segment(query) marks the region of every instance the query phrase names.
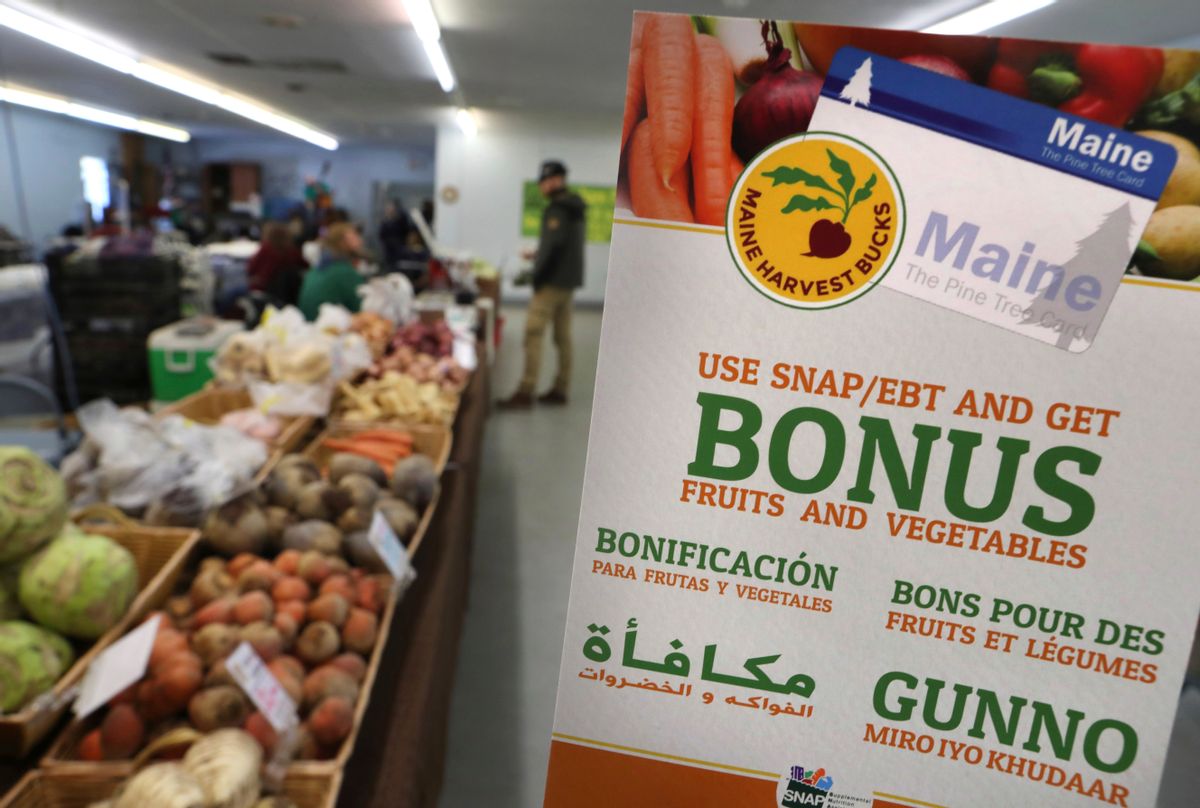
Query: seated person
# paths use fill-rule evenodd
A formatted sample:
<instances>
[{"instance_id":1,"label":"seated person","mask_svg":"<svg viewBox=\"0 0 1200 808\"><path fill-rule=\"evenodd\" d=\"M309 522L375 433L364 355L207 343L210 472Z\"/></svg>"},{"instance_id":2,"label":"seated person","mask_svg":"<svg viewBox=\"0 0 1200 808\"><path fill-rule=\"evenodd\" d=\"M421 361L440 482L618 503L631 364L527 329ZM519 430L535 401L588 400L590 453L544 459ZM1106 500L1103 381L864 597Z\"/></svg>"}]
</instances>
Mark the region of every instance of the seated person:
<instances>
[{"instance_id":1,"label":"seated person","mask_svg":"<svg viewBox=\"0 0 1200 808\"><path fill-rule=\"evenodd\" d=\"M262 292L282 304L295 305L298 299L303 272L309 265L292 241L287 224L271 222L265 225L260 248L247 264L247 275L250 290Z\"/></svg>"},{"instance_id":2,"label":"seated person","mask_svg":"<svg viewBox=\"0 0 1200 808\"><path fill-rule=\"evenodd\" d=\"M321 262L304 276L299 295L298 307L309 321L316 321L321 303L339 304L352 312L358 312L362 302L356 290L365 281L354 266L362 251L363 245L361 236L355 227L348 223L338 223L329 227L324 238Z\"/></svg>"}]
</instances>

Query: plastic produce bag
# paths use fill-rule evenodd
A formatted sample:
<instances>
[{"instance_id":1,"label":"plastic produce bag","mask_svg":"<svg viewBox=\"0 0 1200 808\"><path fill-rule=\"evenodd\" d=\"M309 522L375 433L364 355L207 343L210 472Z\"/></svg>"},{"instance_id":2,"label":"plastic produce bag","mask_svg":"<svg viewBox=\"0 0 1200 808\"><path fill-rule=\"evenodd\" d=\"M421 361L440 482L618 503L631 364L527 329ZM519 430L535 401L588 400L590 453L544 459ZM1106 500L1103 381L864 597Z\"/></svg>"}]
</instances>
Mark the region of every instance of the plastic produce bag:
<instances>
[{"instance_id":1,"label":"plastic produce bag","mask_svg":"<svg viewBox=\"0 0 1200 808\"><path fill-rule=\"evenodd\" d=\"M320 381L306 383L296 380L302 377L279 373L277 382L252 382L248 387L257 408L262 412L277 416L300 416L305 415L321 417L328 415L338 383L371 366L373 359L367 343L360 335L351 333L334 338L328 336L322 344L328 346L330 362L328 371ZM309 350L312 346L311 341L292 347L296 350Z\"/></svg>"},{"instance_id":2,"label":"plastic produce bag","mask_svg":"<svg viewBox=\"0 0 1200 808\"><path fill-rule=\"evenodd\" d=\"M375 313L398 325L402 325L412 321L416 315L414 308L415 294L411 283L406 276L396 273L374 278L359 287L358 293L363 299L361 311Z\"/></svg>"},{"instance_id":3,"label":"plastic produce bag","mask_svg":"<svg viewBox=\"0 0 1200 808\"><path fill-rule=\"evenodd\" d=\"M182 448L191 461L190 468L178 487L196 493L199 500L213 506L229 499L251 480L267 460L268 450L262 442L247 437L235 428L226 426L204 427L179 416L170 416L162 420L163 433L171 443Z\"/></svg>"},{"instance_id":4,"label":"plastic produce bag","mask_svg":"<svg viewBox=\"0 0 1200 808\"><path fill-rule=\"evenodd\" d=\"M373 359L371 351L365 339L357 333L347 333L339 337L337 341L337 349L334 355L333 380L337 382L351 377L371 366Z\"/></svg>"},{"instance_id":5,"label":"plastic produce bag","mask_svg":"<svg viewBox=\"0 0 1200 808\"><path fill-rule=\"evenodd\" d=\"M119 409L109 399L90 402L79 409L78 416L80 426L97 450L95 485L104 500L124 510L139 510L167 492L182 479L189 469L181 451L166 442L158 432L149 414L136 409Z\"/></svg>"},{"instance_id":6,"label":"plastic produce bag","mask_svg":"<svg viewBox=\"0 0 1200 808\"><path fill-rule=\"evenodd\" d=\"M266 355L267 378L273 382L288 383L315 384L326 381L333 371L335 343L326 335L312 334L276 343L269 348Z\"/></svg>"},{"instance_id":7,"label":"plastic produce bag","mask_svg":"<svg viewBox=\"0 0 1200 808\"><path fill-rule=\"evenodd\" d=\"M278 438L284 426L279 418L261 412L253 407L229 412L222 416L220 425L231 427L248 436L268 444Z\"/></svg>"},{"instance_id":8,"label":"plastic produce bag","mask_svg":"<svg viewBox=\"0 0 1200 808\"><path fill-rule=\"evenodd\" d=\"M246 488L269 457L264 443L246 436L232 427L207 427L176 415L157 420L139 409L118 409L110 400L98 400L79 408L79 422L87 437L83 445L64 462L65 478L75 507L104 501L132 514L143 514L149 524L197 526L211 508Z\"/></svg>"},{"instance_id":9,"label":"plastic produce bag","mask_svg":"<svg viewBox=\"0 0 1200 808\"><path fill-rule=\"evenodd\" d=\"M306 416L325 417L329 412L335 387L334 383L310 384L252 382L249 386L250 393L257 407L263 412L276 416Z\"/></svg>"},{"instance_id":10,"label":"plastic produce bag","mask_svg":"<svg viewBox=\"0 0 1200 808\"><path fill-rule=\"evenodd\" d=\"M370 366L372 359L370 348L360 335L349 332L353 317L343 308L326 304L321 307L320 320L310 324L296 307L270 308L264 313L261 324L252 332L233 336L222 347L214 361L213 370L222 381L229 379L248 388L258 411L275 416L304 415L323 416L327 414L337 383Z\"/></svg>"},{"instance_id":11,"label":"plastic produce bag","mask_svg":"<svg viewBox=\"0 0 1200 808\"><path fill-rule=\"evenodd\" d=\"M344 307L336 304L322 303L319 308L318 316L313 325L318 331L333 334L339 334L349 330L351 326L351 313Z\"/></svg>"},{"instance_id":12,"label":"plastic produce bag","mask_svg":"<svg viewBox=\"0 0 1200 808\"><path fill-rule=\"evenodd\" d=\"M453 328L454 337L452 355L456 363L468 371L474 371L478 366L477 344L473 333L465 329Z\"/></svg>"},{"instance_id":13,"label":"plastic produce bag","mask_svg":"<svg viewBox=\"0 0 1200 808\"><path fill-rule=\"evenodd\" d=\"M242 386L250 379L262 378L266 372L266 354L269 343L268 335L260 330L233 334L224 342L216 353L208 362L217 384L225 386Z\"/></svg>"}]
</instances>

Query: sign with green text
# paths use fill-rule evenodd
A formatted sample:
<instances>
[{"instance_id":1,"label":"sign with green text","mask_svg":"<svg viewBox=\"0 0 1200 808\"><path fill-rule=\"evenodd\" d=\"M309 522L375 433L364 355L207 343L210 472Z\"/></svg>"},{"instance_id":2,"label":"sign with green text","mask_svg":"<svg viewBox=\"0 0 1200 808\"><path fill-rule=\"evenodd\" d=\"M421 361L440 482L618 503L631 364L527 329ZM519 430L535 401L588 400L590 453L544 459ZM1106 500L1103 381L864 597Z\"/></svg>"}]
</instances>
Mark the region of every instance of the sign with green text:
<instances>
[{"instance_id":1,"label":"sign with green text","mask_svg":"<svg viewBox=\"0 0 1200 808\"><path fill-rule=\"evenodd\" d=\"M1200 605L1199 500L1190 490L1200 446L1194 415L1200 392L1194 349L1200 342L1200 209L1191 193L1195 129L1174 115L1198 83L1199 60L1144 47L1098 46L645 13L636 15L619 175L623 208L614 220L600 353L544 808L735 806L746 808L968 808L998 806L1154 808ZM786 85L789 104L766 96Z\"/></svg>"},{"instance_id":2,"label":"sign with green text","mask_svg":"<svg viewBox=\"0 0 1200 808\"><path fill-rule=\"evenodd\" d=\"M616 196L616 187L607 186L570 184L570 189L579 195L587 205L586 222L586 241L598 243L608 243L611 238ZM540 233L542 216L548 202L540 192L536 181L526 181L523 187L523 200L521 226L521 236L527 238L537 238Z\"/></svg>"}]
</instances>

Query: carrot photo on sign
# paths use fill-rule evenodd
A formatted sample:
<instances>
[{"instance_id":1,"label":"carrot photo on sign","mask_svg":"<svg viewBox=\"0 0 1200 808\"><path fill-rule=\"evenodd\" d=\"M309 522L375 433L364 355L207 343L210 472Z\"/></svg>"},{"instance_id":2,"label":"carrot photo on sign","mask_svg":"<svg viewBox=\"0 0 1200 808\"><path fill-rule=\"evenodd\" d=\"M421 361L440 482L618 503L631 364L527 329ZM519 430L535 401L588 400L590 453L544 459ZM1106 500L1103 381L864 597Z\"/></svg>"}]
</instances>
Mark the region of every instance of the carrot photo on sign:
<instances>
[{"instance_id":1,"label":"carrot photo on sign","mask_svg":"<svg viewBox=\"0 0 1200 808\"><path fill-rule=\"evenodd\" d=\"M691 146L695 91L695 32L689 17L678 15L652 15L648 21L643 36L643 66L648 120L653 134L654 169L663 183L669 186L673 177L687 161Z\"/></svg>"},{"instance_id":2,"label":"carrot photo on sign","mask_svg":"<svg viewBox=\"0 0 1200 808\"><path fill-rule=\"evenodd\" d=\"M631 44L630 62L627 78L627 83L621 142L621 148L624 148L634 127L645 112L645 85L643 75L642 39L647 17L643 15L635 15Z\"/></svg>"},{"instance_id":3,"label":"carrot photo on sign","mask_svg":"<svg viewBox=\"0 0 1200 808\"><path fill-rule=\"evenodd\" d=\"M652 145L652 128L647 120L639 123L632 135L627 155L629 166L629 183L633 209L636 215L646 218L661 219L689 223L694 221L689 201L690 189L690 179L686 163L677 170L669 183L662 182L657 172Z\"/></svg>"},{"instance_id":4,"label":"carrot photo on sign","mask_svg":"<svg viewBox=\"0 0 1200 808\"><path fill-rule=\"evenodd\" d=\"M731 139L735 90L732 63L728 54L715 38L703 34L697 36L696 58L695 117L693 128L692 163L696 222L718 226L723 223L732 181L730 177Z\"/></svg>"}]
</instances>

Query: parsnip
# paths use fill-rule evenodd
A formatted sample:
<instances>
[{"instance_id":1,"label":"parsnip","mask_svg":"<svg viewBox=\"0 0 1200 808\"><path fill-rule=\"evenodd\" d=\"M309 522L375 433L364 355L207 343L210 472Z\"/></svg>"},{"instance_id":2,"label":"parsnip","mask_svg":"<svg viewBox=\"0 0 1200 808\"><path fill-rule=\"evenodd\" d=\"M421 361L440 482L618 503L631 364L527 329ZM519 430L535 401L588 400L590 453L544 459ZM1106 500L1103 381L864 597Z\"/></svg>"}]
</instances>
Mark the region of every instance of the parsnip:
<instances>
[{"instance_id":1,"label":"parsnip","mask_svg":"<svg viewBox=\"0 0 1200 808\"><path fill-rule=\"evenodd\" d=\"M261 787L259 772L262 762L262 749L249 733L236 729L222 729L207 735L190 747L183 760L183 767L200 783L207 801L203 804L210 808L250 808L259 798Z\"/></svg>"},{"instance_id":2,"label":"parsnip","mask_svg":"<svg viewBox=\"0 0 1200 808\"><path fill-rule=\"evenodd\" d=\"M112 804L113 808L147 808L151 806L158 808L208 808L209 804L204 789L194 775L180 763L160 763L148 767L137 773L124 785L119 795Z\"/></svg>"}]
</instances>

